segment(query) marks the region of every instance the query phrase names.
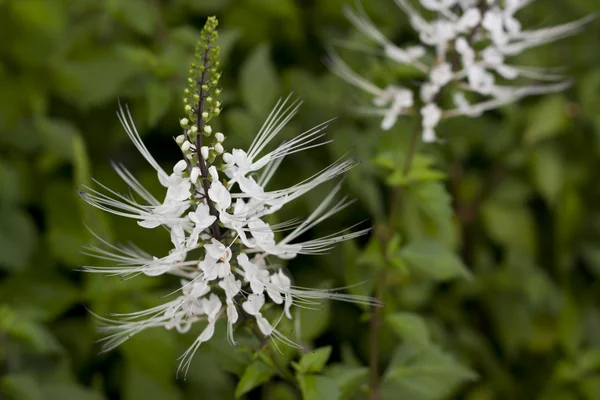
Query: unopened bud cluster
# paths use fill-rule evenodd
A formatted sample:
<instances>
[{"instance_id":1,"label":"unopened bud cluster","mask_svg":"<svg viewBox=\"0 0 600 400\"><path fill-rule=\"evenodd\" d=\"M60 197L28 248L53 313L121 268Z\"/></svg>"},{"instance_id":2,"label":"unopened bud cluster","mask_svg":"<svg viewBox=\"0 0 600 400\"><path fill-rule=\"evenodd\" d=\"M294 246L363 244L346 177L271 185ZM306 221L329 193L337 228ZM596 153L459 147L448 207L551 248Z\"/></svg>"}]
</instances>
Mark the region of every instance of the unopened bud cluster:
<instances>
[{"instance_id":1,"label":"unopened bud cluster","mask_svg":"<svg viewBox=\"0 0 600 400\"><path fill-rule=\"evenodd\" d=\"M188 86L184 91L184 110L187 117L180 121L181 127L187 131L188 140L193 143L199 133L209 138L214 130L210 124L211 119L219 115L221 111L221 103L217 98L222 90L218 87L221 74L219 67L220 63L218 58L220 50L215 44L218 37L216 29L218 25L217 18L209 17L197 45L194 57L195 61L191 63L188 76Z\"/></svg>"}]
</instances>

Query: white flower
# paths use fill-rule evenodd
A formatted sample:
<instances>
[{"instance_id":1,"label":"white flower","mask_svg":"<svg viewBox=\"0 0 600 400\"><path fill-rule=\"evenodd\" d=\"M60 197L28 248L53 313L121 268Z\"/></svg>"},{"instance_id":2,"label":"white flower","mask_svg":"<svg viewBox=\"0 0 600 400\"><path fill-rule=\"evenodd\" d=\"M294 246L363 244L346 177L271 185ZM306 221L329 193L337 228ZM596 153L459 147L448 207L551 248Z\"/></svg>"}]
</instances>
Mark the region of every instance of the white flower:
<instances>
[{"instance_id":1,"label":"white flower","mask_svg":"<svg viewBox=\"0 0 600 400\"><path fill-rule=\"evenodd\" d=\"M216 219L216 217L210 214L210 210L208 205L200 203L197 207L195 211L188 213L188 216L191 221L195 223L195 225L198 229L203 230L211 226Z\"/></svg>"},{"instance_id":2,"label":"white flower","mask_svg":"<svg viewBox=\"0 0 600 400\"><path fill-rule=\"evenodd\" d=\"M237 260L239 264L244 270L244 280L250 283L251 290L255 294L262 294L265 288L265 284L269 283L269 272L265 270L259 269L256 265L249 261L248 256L243 253L237 256Z\"/></svg>"},{"instance_id":3,"label":"white flower","mask_svg":"<svg viewBox=\"0 0 600 400\"><path fill-rule=\"evenodd\" d=\"M105 325L101 330L107 334L103 350L111 350L145 328L160 327L186 333L194 323L204 324L204 328L181 358L180 371L187 371L193 356L201 344L211 339L219 320L227 320L227 338L234 345L234 330L241 313L250 315L263 335L291 346L300 347L276 328L282 317L292 318L291 308L297 306L313 308L325 299L331 299L366 304L380 304L368 297L350 295L331 290L316 290L292 285L291 280L272 259L287 260L301 254L314 255L325 253L338 243L364 235L369 229L350 232L343 230L324 237L299 242L297 238L353 202L345 200L334 201L342 186L339 182L315 210L300 223L298 219L270 225L263 219L295 199L323 184L339 177L357 163L353 160L341 159L314 175L285 188L269 190L268 185L286 155L328 143L321 139L326 123L309 130L271 150L265 150L297 111L300 102L288 102L289 98L278 102L248 150L234 149L223 153L221 165L217 158L208 162L201 153L177 162L168 176L150 155L137 135L130 117L121 110L120 116L134 143L158 173L158 180L166 189L165 199L161 204L123 167L115 166L116 173L148 204L139 204L131 198L104 188L111 196L90 189L81 196L91 204L111 213L135 219L139 225L150 228L162 225L170 234L172 250L161 257L149 254L134 245L114 246L97 237L103 246L89 246L85 253L114 263L116 267L84 266L82 270L131 278L141 274L152 276L167 274L180 277L180 296L160 306L129 314L117 314L114 319L98 317ZM380 97L394 107L403 109L413 106L412 94L408 89L390 88L389 97ZM267 301L279 306L280 318L272 316L277 309L263 307ZM219 169L230 178L227 182L221 180ZM225 135L215 134L217 141L223 142ZM208 170L207 176L202 176L202 170ZM279 238L277 232L286 232Z\"/></svg>"},{"instance_id":4,"label":"white flower","mask_svg":"<svg viewBox=\"0 0 600 400\"><path fill-rule=\"evenodd\" d=\"M430 111L425 111L425 115L435 116L429 103L435 103L438 108L443 109L441 101L450 96L441 96L447 90L454 98L454 92L469 91L477 95L473 104L466 108L462 102L456 109L445 109L442 114L444 118L462 115L473 116L527 96L564 90L569 84L562 76L544 73L534 68L511 65L511 58L527 49L555 41L578 32L592 17L553 27L535 30L525 30L516 18L515 13L533 1L526 0L488 1L466 0L394 0L409 17L411 26L419 35L420 44L401 47L390 41L367 16L359 3L356 11L346 7L343 12L353 25L379 48L372 53L381 53L391 61L412 66L426 75L422 83L417 86L423 107L430 107ZM390 130L401 115L424 113L414 107L412 90L390 86L382 88L368 81L354 71L332 52L330 66L332 71L343 79L372 96L374 107L360 107L360 113L382 117L381 129ZM424 141L435 141L435 133L431 123L422 123L425 130L421 134ZM431 19L426 18L417 11L416 3L433 13ZM529 80L555 81L555 83L525 83ZM431 65L424 64L427 53L433 61ZM506 81L519 83L523 86L507 86ZM347 48L364 49L363 43ZM390 81L396 82L396 77L391 77Z\"/></svg>"},{"instance_id":5,"label":"white flower","mask_svg":"<svg viewBox=\"0 0 600 400\"><path fill-rule=\"evenodd\" d=\"M264 295L260 294L252 294L248 296L248 300L242 304L243 309L250 315L255 316L258 326L261 332L266 336L270 336L273 331L273 329L269 322L263 317L260 311L265 302Z\"/></svg>"},{"instance_id":6,"label":"white flower","mask_svg":"<svg viewBox=\"0 0 600 400\"><path fill-rule=\"evenodd\" d=\"M229 208L231 204L231 196L229 192L221 182L217 180L217 181L212 182L210 189L208 190L208 194L211 200L215 202L217 206L220 211L225 210Z\"/></svg>"},{"instance_id":7,"label":"white flower","mask_svg":"<svg viewBox=\"0 0 600 400\"><path fill-rule=\"evenodd\" d=\"M421 109L422 118L423 134L423 140L426 142L433 142L436 138L434 129L438 124L441 119L442 115L442 111L434 103L430 103Z\"/></svg>"}]
</instances>

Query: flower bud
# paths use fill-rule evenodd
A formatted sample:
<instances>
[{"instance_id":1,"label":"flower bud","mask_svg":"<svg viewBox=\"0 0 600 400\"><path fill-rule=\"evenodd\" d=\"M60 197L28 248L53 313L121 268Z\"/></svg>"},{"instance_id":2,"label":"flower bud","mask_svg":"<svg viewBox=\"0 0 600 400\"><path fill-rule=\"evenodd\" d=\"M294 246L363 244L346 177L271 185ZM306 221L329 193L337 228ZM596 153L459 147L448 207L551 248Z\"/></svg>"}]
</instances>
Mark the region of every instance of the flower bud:
<instances>
[{"instance_id":1,"label":"flower bud","mask_svg":"<svg viewBox=\"0 0 600 400\"><path fill-rule=\"evenodd\" d=\"M185 136L184 135L181 135L177 136L175 140L177 144L181 146L185 140Z\"/></svg>"},{"instance_id":2,"label":"flower bud","mask_svg":"<svg viewBox=\"0 0 600 400\"><path fill-rule=\"evenodd\" d=\"M220 154L223 153L224 149L222 145L220 144L222 143L217 143L214 148L216 152Z\"/></svg>"},{"instance_id":3,"label":"flower bud","mask_svg":"<svg viewBox=\"0 0 600 400\"><path fill-rule=\"evenodd\" d=\"M226 165L230 165L234 163L235 161L234 157L229 153L224 153L222 156L223 161Z\"/></svg>"},{"instance_id":4,"label":"flower bud","mask_svg":"<svg viewBox=\"0 0 600 400\"><path fill-rule=\"evenodd\" d=\"M190 175L190 179L193 183L197 183L196 182L201 173L200 169L197 167L193 167Z\"/></svg>"},{"instance_id":5,"label":"flower bud","mask_svg":"<svg viewBox=\"0 0 600 400\"><path fill-rule=\"evenodd\" d=\"M211 134L212 132L212 127L209 125L205 125L204 128L204 132L208 134Z\"/></svg>"},{"instance_id":6,"label":"flower bud","mask_svg":"<svg viewBox=\"0 0 600 400\"><path fill-rule=\"evenodd\" d=\"M183 118L180 120L180 124L182 128L187 128L188 124L189 124L189 120L187 118Z\"/></svg>"},{"instance_id":7,"label":"flower bud","mask_svg":"<svg viewBox=\"0 0 600 400\"><path fill-rule=\"evenodd\" d=\"M175 165L173 169L174 172L179 175L184 171L186 170L187 166L187 164L185 160L179 160Z\"/></svg>"},{"instance_id":8,"label":"flower bud","mask_svg":"<svg viewBox=\"0 0 600 400\"><path fill-rule=\"evenodd\" d=\"M218 132L215 135L215 139L219 142L223 142L225 138L223 134L224 133Z\"/></svg>"},{"instance_id":9,"label":"flower bud","mask_svg":"<svg viewBox=\"0 0 600 400\"><path fill-rule=\"evenodd\" d=\"M186 140L181 146L182 151L186 152L189 151L190 147L191 147L191 143L190 142Z\"/></svg>"},{"instance_id":10,"label":"flower bud","mask_svg":"<svg viewBox=\"0 0 600 400\"><path fill-rule=\"evenodd\" d=\"M198 127L196 125L192 125L189 130L192 133L196 133L198 131Z\"/></svg>"},{"instance_id":11,"label":"flower bud","mask_svg":"<svg viewBox=\"0 0 600 400\"><path fill-rule=\"evenodd\" d=\"M206 146L202 146L201 149L201 154L204 159L207 159L209 155L209 148Z\"/></svg>"}]
</instances>

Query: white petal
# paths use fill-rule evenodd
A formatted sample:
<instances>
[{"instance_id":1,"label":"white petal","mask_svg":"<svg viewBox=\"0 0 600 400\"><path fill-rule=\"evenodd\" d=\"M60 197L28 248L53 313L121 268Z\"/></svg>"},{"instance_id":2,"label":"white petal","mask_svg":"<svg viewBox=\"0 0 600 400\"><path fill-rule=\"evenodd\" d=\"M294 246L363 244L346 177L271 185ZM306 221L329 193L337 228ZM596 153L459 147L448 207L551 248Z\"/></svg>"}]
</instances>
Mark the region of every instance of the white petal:
<instances>
[{"instance_id":1,"label":"white petal","mask_svg":"<svg viewBox=\"0 0 600 400\"><path fill-rule=\"evenodd\" d=\"M259 328L262 333L266 336L270 336L273 330L271 324L260 314L256 316L256 320Z\"/></svg>"}]
</instances>

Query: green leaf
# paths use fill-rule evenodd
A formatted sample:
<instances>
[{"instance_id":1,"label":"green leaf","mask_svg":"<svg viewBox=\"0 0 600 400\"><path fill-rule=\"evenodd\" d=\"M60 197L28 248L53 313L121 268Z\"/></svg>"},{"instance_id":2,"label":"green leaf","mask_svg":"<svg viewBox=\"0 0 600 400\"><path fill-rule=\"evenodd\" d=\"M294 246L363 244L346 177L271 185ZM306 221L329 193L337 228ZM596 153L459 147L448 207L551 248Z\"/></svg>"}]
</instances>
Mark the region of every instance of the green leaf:
<instances>
[{"instance_id":1,"label":"green leaf","mask_svg":"<svg viewBox=\"0 0 600 400\"><path fill-rule=\"evenodd\" d=\"M392 330L402 339L412 344L425 347L430 344L430 335L429 330L423 318L416 313L406 312L398 312L387 316L386 321Z\"/></svg>"},{"instance_id":2,"label":"green leaf","mask_svg":"<svg viewBox=\"0 0 600 400\"><path fill-rule=\"evenodd\" d=\"M254 49L242 67L240 79L240 84L241 96L246 106L255 116L263 118L269 111L274 106L276 98L279 93L279 83L276 71L270 58L270 46L263 44Z\"/></svg>"},{"instance_id":3,"label":"green leaf","mask_svg":"<svg viewBox=\"0 0 600 400\"><path fill-rule=\"evenodd\" d=\"M526 144L531 145L554 136L561 132L568 123L566 111L567 107L566 100L562 95L555 95L553 96L546 96L537 102L535 107L528 113L528 126L524 135L524 140Z\"/></svg>"},{"instance_id":4,"label":"green leaf","mask_svg":"<svg viewBox=\"0 0 600 400\"><path fill-rule=\"evenodd\" d=\"M31 317L37 320L44 321L48 321L55 318L65 311L80 299L80 293L76 286L67 280L58 275L54 275L44 271L44 273L27 271L27 273L16 274L4 280L0 283L0 302L6 302L17 308L22 316Z\"/></svg>"},{"instance_id":5,"label":"green leaf","mask_svg":"<svg viewBox=\"0 0 600 400\"><path fill-rule=\"evenodd\" d=\"M299 374L298 377L303 400L336 400L340 398L341 394L334 380L330 377L319 375L305 375Z\"/></svg>"},{"instance_id":6,"label":"green leaf","mask_svg":"<svg viewBox=\"0 0 600 400\"><path fill-rule=\"evenodd\" d=\"M321 372L330 356L332 350L331 346L327 346L315 350L309 353L303 354L298 363L293 363L294 368L299 372L304 374L309 373L316 373Z\"/></svg>"},{"instance_id":7,"label":"green leaf","mask_svg":"<svg viewBox=\"0 0 600 400\"><path fill-rule=\"evenodd\" d=\"M433 181L419 183L408 187L407 192L416 205L419 210L433 226L427 230L447 243L452 243L453 228L452 226L453 216L453 212L451 202L451 197L442 182Z\"/></svg>"},{"instance_id":8,"label":"green leaf","mask_svg":"<svg viewBox=\"0 0 600 400\"><path fill-rule=\"evenodd\" d=\"M266 392L266 395L262 398L265 400L298 400L298 396L295 388L286 383L282 382L274 382L269 384L264 388L263 392Z\"/></svg>"},{"instance_id":9,"label":"green leaf","mask_svg":"<svg viewBox=\"0 0 600 400\"><path fill-rule=\"evenodd\" d=\"M371 294L374 284L374 278L379 270L385 267L385 262L382 256L380 243L376 238L372 238L364 249L361 253L353 241L342 242L343 249L341 263L342 261L345 282L349 287L348 291L354 295L360 295L367 296ZM365 282L359 286L355 284L359 282ZM368 308L368 306L359 305L363 308Z\"/></svg>"},{"instance_id":10,"label":"green leaf","mask_svg":"<svg viewBox=\"0 0 600 400\"><path fill-rule=\"evenodd\" d=\"M404 166L399 163L397 155L392 153L387 153L376 158L375 162L380 165L385 167L394 169L391 175L386 179L386 183L391 186L403 186L412 183L430 181L438 181L444 179L446 174L438 169L434 168L435 159L429 155L419 154L415 155L410 169L406 175L404 173Z\"/></svg>"},{"instance_id":11,"label":"green leaf","mask_svg":"<svg viewBox=\"0 0 600 400\"><path fill-rule=\"evenodd\" d=\"M155 16L162 12L162 10L154 8L161 4L158 2L150 3L145 0L128 0L126 1L118 1L109 3L112 7L112 11L115 16L120 19L129 27L140 33L149 35L155 32Z\"/></svg>"},{"instance_id":12,"label":"green leaf","mask_svg":"<svg viewBox=\"0 0 600 400\"><path fill-rule=\"evenodd\" d=\"M45 394L44 400L63 400L67 399L86 400L104 400L105 398L103 395L96 391L76 384L58 383L43 386L43 390Z\"/></svg>"},{"instance_id":13,"label":"green leaf","mask_svg":"<svg viewBox=\"0 0 600 400\"><path fill-rule=\"evenodd\" d=\"M274 375L276 371L261 360L257 359L246 368L236 388L235 393L236 398L239 398L246 393L262 384L266 382Z\"/></svg>"},{"instance_id":14,"label":"green leaf","mask_svg":"<svg viewBox=\"0 0 600 400\"><path fill-rule=\"evenodd\" d=\"M152 81L147 87L148 113L148 125L150 128L155 126L162 118L168 110L172 100L172 92L170 86L164 82L156 82Z\"/></svg>"},{"instance_id":15,"label":"green leaf","mask_svg":"<svg viewBox=\"0 0 600 400\"><path fill-rule=\"evenodd\" d=\"M166 387L172 379L173 372L175 368L176 352L174 337L171 333L165 330L153 329L147 329L137 334L123 344L121 348L126 359L142 374ZM153 351L147 351L150 347ZM136 375L139 372L134 371Z\"/></svg>"},{"instance_id":16,"label":"green leaf","mask_svg":"<svg viewBox=\"0 0 600 400\"><path fill-rule=\"evenodd\" d=\"M423 238L412 241L402 248L400 252L401 257L413 268L424 273L434 279L439 280L446 280L461 277L470 278L471 274L467 269L458 256L439 241L434 239Z\"/></svg>"},{"instance_id":17,"label":"green leaf","mask_svg":"<svg viewBox=\"0 0 600 400\"><path fill-rule=\"evenodd\" d=\"M41 354L58 353L61 351L61 346L54 337L47 329L44 325L21 315L18 310L16 310L7 305L2 305L0 308L0 331L4 332L9 336L26 343L32 349Z\"/></svg>"},{"instance_id":18,"label":"green leaf","mask_svg":"<svg viewBox=\"0 0 600 400\"><path fill-rule=\"evenodd\" d=\"M357 398L356 393L362 392L361 387L365 386L367 383L369 375L369 370L367 367L359 366L350 366L343 364L337 364L328 367L326 371L326 375L334 380L336 385L340 392L340 399Z\"/></svg>"},{"instance_id":19,"label":"green leaf","mask_svg":"<svg viewBox=\"0 0 600 400\"><path fill-rule=\"evenodd\" d=\"M558 200L564 185L565 176L563 162L557 148L545 146L537 149L532 153L530 161L531 163L531 172L534 184L536 185L538 190L544 198L549 204L554 205Z\"/></svg>"},{"instance_id":20,"label":"green leaf","mask_svg":"<svg viewBox=\"0 0 600 400\"><path fill-rule=\"evenodd\" d=\"M1 378L0 379L0 394L8 395L8 398L14 400L45 400L44 393L42 392L38 383L32 376L24 374L15 374L11 375L7 375Z\"/></svg>"},{"instance_id":21,"label":"green leaf","mask_svg":"<svg viewBox=\"0 0 600 400\"><path fill-rule=\"evenodd\" d=\"M115 51L95 53L90 57L83 60L71 61L63 63L57 63L55 73L58 80L60 93L65 99L77 103L81 109L113 102L123 93L126 82L140 72L140 67L124 59L124 56Z\"/></svg>"},{"instance_id":22,"label":"green leaf","mask_svg":"<svg viewBox=\"0 0 600 400\"><path fill-rule=\"evenodd\" d=\"M535 242L536 238L534 222L529 210L524 205L518 204L509 204L491 200L486 202L482 208L482 218L484 226L491 238L500 244L504 245L511 248L524 250L531 254L535 249Z\"/></svg>"},{"instance_id":23,"label":"green leaf","mask_svg":"<svg viewBox=\"0 0 600 400\"><path fill-rule=\"evenodd\" d=\"M0 158L0 204L9 205L16 205L20 202L23 201L24 191L27 181L25 181L23 168L19 168L21 165L6 162Z\"/></svg>"},{"instance_id":24,"label":"green leaf","mask_svg":"<svg viewBox=\"0 0 600 400\"><path fill-rule=\"evenodd\" d=\"M416 400L429 400L446 398L464 382L476 379L476 374L458 362L450 355L435 346L419 347L404 344L398 348L383 378L381 388L381 400L407 399Z\"/></svg>"},{"instance_id":25,"label":"green leaf","mask_svg":"<svg viewBox=\"0 0 600 400\"><path fill-rule=\"evenodd\" d=\"M73 157L73 142L74 138L80 136L80 134L76 127L70 122L66 120L56 119L38 119L35 123L35 128L39 131L45 150L49 153L56 156L60 159L70 161Z\"/></svg>"},{"instance_id":26,"label":"green leaf","mask_svg":"<svg viewBox=\"0 0 600 400\"><path fill-rule=\"evenodd\" d=\"M213 354L219 365L224 370L233 373L238 377L242 376L248 366L252 361L252 357L249 351L240 351L242 350L232 351L231 345L227 339L227 333L225 330L224 324L217 324L215 328L215 334L212 339L205 344L208 349L210 349L210 353Z\"/></svg>"},{"instance_id":27,"label":"green leaf","mask_svg":"<svg viewBox=\"0 0 600 400\"><path fill-rule=\"evenodd\" d=\"M325 300L320 302L319 309L298 308L296 311L297 313L293 318L299 318L300 336L304 340L309 341L315 339L326 331L330 322L330 311L331 307L330 302Z\"/></svg>"},{"instance_id":28,"label":"green leaf","mask_svg":"<svg viewBox=\"0 0 600 400\"><path fill-rule=\"evenodd\" d=\"M142 365L135 363L135 364L128 362L126 365L124 377L123 400L136 400L140 399L149 400L177 400L183 398L182 393L177 388L171 379L172 375L172 369L165 375L161 377L163 379L156 379L157 375L150 375L145 372ZM167 363L170 368L173 363Z\"/></svg>"},{"instance_id":29,"label":"green leaf","mask_svg":"<svg viewBox=\"0 0 600 400\"><path fill-rule=\"evenodd\" d=\"M37 244L37 233L33 222L30 216L18 208L0 206L0 267L8 269L18 269L23 267L28 264Z\"/></svg>"}]
</instances>

